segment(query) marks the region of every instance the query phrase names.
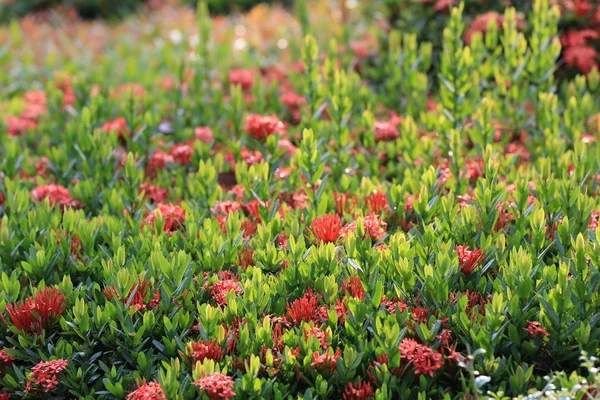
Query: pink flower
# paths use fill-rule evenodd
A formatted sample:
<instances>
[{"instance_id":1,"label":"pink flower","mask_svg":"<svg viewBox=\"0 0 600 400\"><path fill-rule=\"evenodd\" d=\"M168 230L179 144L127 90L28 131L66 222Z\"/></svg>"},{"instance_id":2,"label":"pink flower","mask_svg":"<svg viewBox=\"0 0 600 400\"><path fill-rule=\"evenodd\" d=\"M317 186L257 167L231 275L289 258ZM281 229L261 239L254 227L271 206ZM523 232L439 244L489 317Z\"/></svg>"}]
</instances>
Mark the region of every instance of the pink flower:
<instances>
[{"instance_id":1,"label":"pink flower","mask_svg":"<svg viewBox=\"0 0 600 400\"><path fill-rule=\"evenodd\" d=\"M156 220L157 214L161 214L164 220L163 231L169 233L176 231L179 227L183 226L184 221L186 216L186 211L180 207L175 205L169 204L161 204L145 218L144 223L148 225L153 225L155 220Z\"/></svg>"},{"instance_id":2,"label":"pink flower","mask_svg":"<svg viewBox=\"0 0 600 400\"><path fill-rule=\"evenodd\" d=\"M528 323L528 327L526 328L522 328L527 332L528 332L531 337L539 336L544 337L549 337L550 335L546 329L542 328L540 322L534 321L527 321Z\"/></svg>"},{"instance_id":3,"label":"pink flower","mask_svg":"<svg viewBox=\"0 0 600 400\"><path fill-rule=\"evenodd\" d=\"M343 400L365 400L373 398L374 396L373 390L369 382L362 382L362 380L358 380L355 387L352 383L348 383L345 388L344 392L342 395Z\"/></svg>"},{"instance_id":4,"label":"pink flower","mask_svg":"<svg viewBox=\"0 0 600 400\"><path fill-rule=\"evenodd\" d=\"M209 127L196 127L194 133L195 139L208 144L211 143L214 139L214 135L212 129Z\"/></svg>"},{"instance_id":5,"label":"pink flower","mask_svg":"<svg viewBox=\"0 0 600 400\"><path fill-rule=\"evenodd\" d=\"M234 385L233 379L229 376L218 373L213 373L213 374L203 377L192 383L192 385L196 386L208 396L210 400L229 399L235 396L235 392L233 391Z\"/></svg>"},{"instance_id":6,"label":"pink flower","mask_svg":"<svg viewBox=\"0 0 600 400\"><path fill-rule=\"evenodd\" d=\"M237 85L241 86L242 90L247 91L253 87L254 83L254 77L252 72L248 70L240 69L231 69L228 75L229 81L231 85Z\"/></svg>"},{"instance_id":7,"label":"pink flower","mask_svg":"<svg viewBox=\"0 0 600 400\"><path fill-rule=\"evenodd\" d=\"M23 134L30 130L34 130L37 126L36 122L31 120L13 116L8 115L4 118L7 125L7 130L9 135L14 136L18 136Z\"/></svg>"},{"instance_id":8,"label":"pink flower","mask_svg":"<svg viewBox=\"0 0 600 400\"><path fill-rule=\"evenodd\" d=\"M400 137L400 134L396 125L390 122L377 121L379 122L375 122L374 128L375 140L376 142L385 141L391 141L395 139Z\"/></svg>"},{"instance_id":9,"label":"pink flower","mask_svg":"<svg viewBox=\"0 0 600 400\"><path fill-rule=\"evenodd\" d=\"M418 375L428 375L432 376L435 371L442 367L443 363L442 359L442 355L429 347L418 343L415 340L406 338L402 342L399 346L402 358L409 362L412 362L415 369L415 373Z\"/></svg>"},{"instance_id":10,"label":"pink flower","mask_svg":"<svg viewBox=\"0 0 600 400\"><path fill-rule=\"evenodd\" d=\"M369 236L373 242L379 241L385 236L387 229L387 223L381 220L375 215L368 215L363 218L363 223L365 231L365 235L363 239L367 236ZM357 226L355 221L354 221L343 227L341 237L343 238L347 237L348 233L355 231Z\"/></svg>"},{"instance_id":11,"label":"pink flower","mask_svg":"<svg viewBox=\"0 0 600 400\"><path fill-rule=\"evenodd\" d=\"M498 29L501 29L504 21L504 16L494 11L491 11L484 14L478 15L472 23L465 33L464 39L466 44L470 44L473 36L477 33L485 34L487 32L488 24L489 20L494 20Z\"/></svg>"},{"instance_id":12,"label":"pink flower","mask_svg":"<svg viewBox=\"0 0 600 400\"><path fill-rule=\"evenodd\" d=\"M153 382L147 383L144 378L143 383L137 382L138 388L127 396L126 400L168 400L162 388L157 382Z\"/></svg>"},{"instance_id":13,"label":"pink flower","mask_svg":"<svg viewBox=\"0 0 600 400\"><path fill-rule=\"evenodd\" d=\"M171 148L169 152L173 158L175 162L181 165L189 164L191 161L193 150L192 146L185 144L174 144Z\"/></svg>"},{"instance_id":14,"label":"pink flower","mask_svg":"<svg viewBox=\"0 0 600 400\"><path fill-rule=\"evenodd\" d=\"M130 134L125 118L120 117L113 120L107 121L100 129L101 131L109 133L113 131L117 133L120 139L124 139L124 137Z\"/></svg>"},{"instance_id":15,"label":"pink flower","mask_svg":"<svg viewBox=\"0 0 600 400\"><path fill-rule=\"evenodd\" d=\"M37 388L33 390L40 390L46 393L54 390L58 386L60 373L68 366L68 361L63 359L46 362L41 362L33 367L26 385L24 392L27 393L31 391L34 384Z\"/></svg>"},{"instance_id":16,"label":"pink flower","mask_svg":"<svg viewBox=\"0 0 600 400\"><path fill-rule=\"evenodd\" d=\"M150 200L154 203L162 203L166 201L169 192L168 189L157 186L152 185L146 182L145 182L140 185L139 193L144 193L144 198Z\"/></svg>"},{"instance_id":17,"label":"pink flower","mask_svg":"<svg viewBox=\"0 0 600 400\"><path fill-rule=\"evenodd\" d=\"M227 301L226 296L230 291L234 291L238 295L242 295L243 291L242 287L240 283L232 279L226 279L215 282L211 289L211 295L216 302L220 305L227 305Z\"/></svg>"},{"instance_id":18,"label":"pink flower","mask_svg":"<svg viewBox=\"0 0 600 400\"><path fill-rule=\"evenodd\" d=\"M293 111L299 110L302 106L306 104L306 98L297 94L293 92L288 92L280 96L280 101L285 105L288 110Z\"/></svg>"},{"instance_id":19,"label":"pink flower","mask_svg":"<svg viewBox=\"0 0 600 400\"><path fill-rule=\"evenodd\" d=\"M37 187L31 191L32 197L37 201L42 201L47 198L48 198L51 205L58 205L62 207L74 207L83 206L80 202L73 200L68 190L64 186L53 184L48 185L42 185Z\"/></svg>"},{"instance_id":20,"label":"pink flower","mask_svg":"<svg viewBox=\"0 0 600 400\"><path fill-rule=\"evenodd\" d=\"M249 135L258 140L263 140L272 134L276 134L281 135L285 133L285 124L275 116L268 116L256 114L251 114L247 116L246 124L244 129Z\"/></svg>"}]
</instances>

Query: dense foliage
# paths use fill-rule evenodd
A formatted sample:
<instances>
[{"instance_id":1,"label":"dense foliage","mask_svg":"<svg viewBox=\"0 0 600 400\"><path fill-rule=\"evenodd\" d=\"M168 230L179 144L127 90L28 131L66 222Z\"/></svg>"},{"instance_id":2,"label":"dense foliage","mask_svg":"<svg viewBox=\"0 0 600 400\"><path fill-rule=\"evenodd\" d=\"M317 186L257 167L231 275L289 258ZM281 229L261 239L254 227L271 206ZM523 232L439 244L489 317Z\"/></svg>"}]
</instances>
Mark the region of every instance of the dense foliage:
<instances>
[{"instance_id":1,"label":"dense foliage","mask_svg":"<svg viewBox=\"0 0 600 400\"><path fill-rule=\"evenodd\" d=\"M465 40L464 5L450 9L440 48L417 40L417 35L390 30L385 47L364 49L369 37L347 29L330 43L309 34L302 40L289 39L289 48L275 63L239 46L240 38L225 43L215 38L216 24L201 4L193 38L172 31L168 39L126 44L95 59L49 56L41 68L22 54L24 28L13 23L6 51L0 53L0 115L0 398L176 399L229 398L436 399L550 397L572 390L582 399L596 394L600 309L600 199L600 75L595 67L571 80L556 78L556 63L561 55L560 9L536 0L525 18L509 7L502 15L502 27L491 22ZM312 31L307 9L298 6L303 31ZM432 67L440 85L430 85ZM379 34L380 26L370 26L365 32Z\"/></svg>"}]
</instances>

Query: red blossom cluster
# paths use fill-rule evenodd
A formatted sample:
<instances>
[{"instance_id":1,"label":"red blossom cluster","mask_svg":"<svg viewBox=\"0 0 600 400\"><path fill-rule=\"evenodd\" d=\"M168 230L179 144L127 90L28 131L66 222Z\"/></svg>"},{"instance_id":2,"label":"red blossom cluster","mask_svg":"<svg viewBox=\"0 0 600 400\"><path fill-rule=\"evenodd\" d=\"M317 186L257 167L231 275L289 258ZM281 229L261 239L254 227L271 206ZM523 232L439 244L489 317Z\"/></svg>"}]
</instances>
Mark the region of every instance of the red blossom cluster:
<instances>
[{"instance_id":1,"label":"red blossom cluster","mask_svg":"<svg viewBox=\"0 0 600 400\"><path fill-rule=\"evenodd\" d=\"M229 399L235 396L233 379L229 376L218 373L214 373L200 378L191 384L201 389L210 400Z\"/></svg>"},{"instance_id":2,"label":"red blossom cluster","mask_svg":"<svg viewBox=\"0 0 600 400\"><path fill-rule=\"evenodd\" d=\"M160 385L156 382L152 382L148 383L144 378L143 382L137 382L138 388L127 396L125 400L168 400L163 390Z\"/></svg>"},{"instance_id":3,"label":"red blossom cluster","mask_svg":"<svg viewBox=\"0 0 600 400\"><path fill-rule=\"evenodd\" d=\"M41 362L33 367L26 385L24 392L28 393L32 390L38 390L47 393L53 391L58 386L60 373L68 366L68 361L63 359L56 360L45 362Z\"/></svg>"},{"instance_id":4,"label":"red blossom cluster","mask_svg":"<svg viewBox=\"0 0 600 400\"><path fill-rule=\"evenodd\" d=\"M222 348L216 340L210 341L202 341L190 343L186 346L187 353L191 358L193 364L198 362L202 362L206 359L209 359L218 362L222 359L224 353Z\"/></svg>"},{"instance_id":5,"label":"red blossom cluster","mask_svg":"<svg viewBox=\"0 0 600 400\"><path fill-rule=\"evenodd\" d=\"M109 286L104 289L104 293L108 301L112 301L114 299L130 304L130 308L140 311L151 309L156 307L160 302L160 291L156 290L150 299L152 283L139 277L138 278L138 282L133 285L129 291L125 299L122 300L117 290L114 286Z\"/></svg>"},{"instance_id":6,"label":"red blossom cluster","mask_svg":"<svg viewBox=\"0 0 600 400\"><path fill-rule=\"evenodd\" d=\"M178 230L184 223L187 212L180 207L172 204L160 204L155 210L147 215L144 221L145 224L152 226L157 217L159 213L164 220L163 231L170 234Z\"/></svg>"},{"instance_id":7,"label":"red blossom cluster","mask_svg":"<svg viewBox=\"0 0 600 400\"><path fill-rule=\"evenodd\" d=\"M359 380L355 383L348 383L346 386L342 395L343 400L365 400L373 398L374 396L373 388L369 382L364 382L361 380Z\"/></svg>"},{"instance_id":8,"label":"red blossom cluster","mask_svg":"<svg viewBox=\"0 0 600 400\"><path fill-rule=\"evenodd\" d=\"M387 229L387 223L379 219L378 216L372 214L364 217L363 220L363 224L365 232L365 236L363 236L363 239L369 236L373 242L379 241L386 235ZM357 222L353 221L343 227L341 237L343 238L347 237L349 232L355 232L357 226Z\"/></svg>"},{"instance_id":9,"label":"red blossom cluster","mask_svg":"<svg viewBox=\"0 0 600 400\"><path fill-rule=\"evenodd\" d=\"M544 328L542 328L540 322L536 321L526 321L528 322L528 326L526 328L522 328L527 332L528 332L531 337L539 336L540 337L549 337L550 335L548 331Z\"/></svg>"},{"instance_id":10,"label":"red blossom cluster","mask_svg":"<svg viewBox=\"0 0 600 400\"><path fill-rule=\"evenodd\" d=\"M461 270L462 273L466 275L474 271L475 269L484 259L485 254L483 250L477 249L470 250L468 246L462 245L456 245L456 253L458 257Z\"/></svg>"},{"instance_id":11,"label":"red blossom cluster","mask_svg":"<svg viewBox=\"0 0 600 400\"><path fill-rule=\"evenodd\" d=\"M7 304L6 310L11 321L14 327L30 334L40 335L47 328L51 327L60 317L66 308L67 300L58 288L46 288L39 291L33 296L28 297L26 301L19 303Z\"/></svg>"},{"instance_id":12,"label":"red blossom cluster","mask_svg":"<svg viewBox=\"0 0 600 400\"><path fill-rule=\"evenodd\" d=\"M51 184L47 185L42 185L37 187L30 192L33 199L40 202L46 199L48 199L51 205L57 205L61 207L79 207L83 206L83 203L73 200L67 188L56 184Z\"/></svg>"},{"instance_id":13,"label":"red blossom cluster","mask_svg":"<svg viewBox=\"0 0 600 400\"><path fill-rule=\"evenodd\" d=\"M333 243L337 242L340 237L340 234L342 230L342 223L340 217L336 215L324 215L315 218L312 222L309 231L317 238L320 243Z\"/></svg>"},{"instance_id":14,"label":"red blossom cluster","mask_svg":"<svg viewBox=\"0 0 600 400\"><path fill-rule=\"evenodd\" d=\"M255 114L247 115L246 124L244 128L245 132L255 139L259 140L263 140L272 134L283 135L286 133L285 124L274 115L271 116Z\"/></svg>"},{"instance_id":15,"label":"red blossom cluster","mask_svg":"<svg viewBox=\"0 0 600 400\"><path fill-rule=\"evenodd\" d=\"M130 132L128 127L125 118L120 117L113 120L110 120L100 127L100 131L108 133L115 131L118 135L119 139L123 140L127 136L129 136Z\"/></svg>"},{"instance_id":16,"label":"red blossom cluster","mask_svg":"<svg viewBox=\"0 0 600 400\"><path fill-rule=\"evenodd\" d=\"M443 366L442 355L426 345L422 345L415 341L416 340L406 338L399 345L402 359L408 362L412 362L416 375L428 375L433 376L434 372Z\"/></svg>"}]
</instances>

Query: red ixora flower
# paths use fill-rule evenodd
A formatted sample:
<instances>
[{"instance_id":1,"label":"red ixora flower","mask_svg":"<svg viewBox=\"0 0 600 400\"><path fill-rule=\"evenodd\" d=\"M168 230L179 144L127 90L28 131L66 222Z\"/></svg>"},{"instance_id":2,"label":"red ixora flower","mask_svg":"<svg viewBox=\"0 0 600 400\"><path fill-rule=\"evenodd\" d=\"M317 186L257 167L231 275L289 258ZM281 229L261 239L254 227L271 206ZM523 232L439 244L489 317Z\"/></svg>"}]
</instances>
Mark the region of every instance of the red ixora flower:
<instances>
[{"instance_id":1,"label":"red ixora flower","mask_svg":"<svg viewBox=\"0 0 600 400\"><path fill-rule=\"evenodd\" d=\"M229 399L235 396L235 392L233 391L234 385L233 379L229 376L218 373L214 373L207 376L200 378L191 384L196 386L208 396L210 400Z\"/></svg>"},{"instance_id":2,"label":"red ixora flower","mask_svg":"<svg viewBox=\"0 0 600 400\"><path fill-rule=\"evenodd\" d=\"M143 279L138 276L138 282L133 285L124 301L126 303L130 303L130 308L134 308L138 311L141 311L154 308L160 303L160 291L156 290L151 300L146 300L149 296L152 283ZM121 300L116 288L113 286L108 286L103 291L108 301L115 299Z\"/></svg>"},{"instance_id":3,"label":"red ixora flower","mask_svg":"<svg viewBox=\"0 0 600 400\"><path fill-rule=\"evenodd\" d=\"M365 293L362 283L359 277L354 276L342 282L342 289L346 292L352 297L360 299L364 299Z\"/></svg>"},{"instance_id":4,"label":"red ixora flower","mask_svg":"<svg viewBox=\"0 0 600 400\"><path fill-rule=\"evenodd\" d=\"M194 131L194 135L195 139L208 144L212 142L214 139L214 135L212 129L209 127L196 127Z\"/></svg>"},{"instance_id":5,"label":"red ixora flower","mask_svg":"<svg viewBox=\"0 0 600 400\"><path fill-rule=\"evenodd\" d=\"M211 295L214 300L220 305L227 305L227 301L226 296L230 291L234 291L238 295L242 295L243 291L242 287L240 283L233 279L223 279L225 280L220 280L214 283L211 289Z\"/></svg>"},{"instance_id":6,"label":"red ixora flower","mask_svg":"<svg viewBox=\"0 0 600 400\"><path fill-rule=\"evenodd\" d=\"M229 71L228 77L230 85L237 85L241 86L242 90L247 91L253 87L254 83L254 77L252 71L244 69L233 69Z\"/></svg>"},{"instance_id":7,"label":"red ixora flower","mask_svg":"<svg viewBox=\"0 0 600 400\"><path fill-rule=\"evenodd\" d=\"M7 131L9 135L14 136L18 136L23 134L30 130L37 128L37 123L29 119L13 116L8 115L4 119L7 126Z\"/></svg>"},{"instance_id":8,"label":"red ixora flower","mask_svg":"<svg viewBox=\"0 0 600 400\"><path fill-rule=\"evenodd\" d=\"M321 243L332 243L336 242L339 238L342 229L342 225L340 217L336 215L325 215L314 218L311 224L310 232L316 236Z\"/></svg>"},{"instance_id":9,"label":"red ixora flower","mask_svg":"<svg viewBox=\"0 0 600 400\"><path fill-rule=\"evenodd\" d=\"M369 399L374 397L373 390L369 382L364 382L361 380L357 380L356 384L348 383L345 388L342 396L343 400L364 400Z\"/></svg>"},{"instance_id":10,"label":"red ixora flower","mask_svg":"<svg viewBox=\"0 0 600 400\"><path fill-rule=\"evenodd\" d=\"M386 141L391 141L396 139L400 137L400 134L397 127L394 123L385 121L379 121L374 123L374 130L375 142Z\"/></svg>"},{"instance_id":11,"label":"red ixora flower","mask_svg":"<svg viewBox=\"0 0 600 400\"><path fill-rule=\"evenodd\" d=\"M459 263L461 270L463 274L468 274L472 272L484 259L485 254L483 250L477 249L469 250L468 246L462 245L458 245L455 250L459 259Z\"/></svg>"},{"instance_id":12,"label":"red ixora flower","mask_svg":"<svg viewBox=\"0 0 600 400\"><path fill-rule=\"evenodd\" d=\"M0 350L0 374L3 369L11 367L15 359L15 358L6 353L4 350Z\"/></svg>"},{"instance_id":13,"label":"red ixora flower","mask_svg":"<svg viewBox=\"0 0 600 400\"><path fill-rule=\"evenodd\" d=\"M442 367L443 363L442 359L442 355L426 345L422 345L412 339L405 338L400 344L399 347L402 359L413 363L416 375L428 375L432 376L435 371Z\"/></svg>"},{"instance_id":14,"label":"red ixora flower","mask_svg":"<svg viewBox=\"0 0 600 400\"><path fill-rule=\"evenodd\" d=\"M113 131L117 133L119 138L122 139L126 136L128 136L130 132L127 126L127 122L124 117L120 117L113 120L107 121L100 129L100 131L108 133Z\"/></svg>"},{"instance_id":15,"label":"red ixora flower","mask_svg":"<svg viewBox=\"0 0 600 400\"><path fill-rule=\"evenodd\" d=\"M320 355L318 351L315 351L312 356L313 362L312 360L311 366L316 368L319 372L323 372L327 371L332 374L334 373L337 365L337 361L341 354L341 350L337 349L335 353L331 354L327 351Z\"/></svg>"},{"instance_id":16,"label":"red ixora flower","mask_svg":"<svg viewBox=\"0 0 600 400\"><path fill-rule=\"evenodd\" d=\"M30 296L27 300L20 303L9 304L5 307L9 317L16 328L25 332L38 335L42 333L44 329L49 327L55 323L60 317L66 308L67 300L58 288L46 288L37 292L34 297Z\"/></svg>"},{"instance_id":17,"label":"red ixora flower","mask_svg":"<svg viewBox=\"0 0 600 400\"><path fill-rule=\"evenodd\" d=\"M160 214L164 220L163 231L169 233L176 231L179 227L183 225L186 215L186 211L180 207L175 205L169 204L161 204L145 218L144 223L148 225L153 225L157 217L157 214Z\"/></svg>"},{"instance_id":18,"label":"red ixora flower","mask_svg":"<svg viewBox=\"0 0 600 400\"><path fill-rule=\"evenodd\" d=\"M288 92L281 95L280 100L290 111L296 111L300 109L300 107L306 104L306 98L293 92Z\"/></svg>"},{"instance_id":19,"label":"red ixora flower","mask_svg":"<svg viewBox=\"0 0 600 400\"><path fill-rule=\"evenodd\" d=\"M548 337L550 336L549 332L546 329L542 328L540 322L534 321L527 321L528 323L528 327L524 328L523 329L527 332L528 332L530 336L535 337L535 336Z\"/></svg>"},{"instance_id":20,"label":"red ixora flower","mask_svg":"<svg viewBox=\"0 0 600 400\"><path fill-rule=\"evenodd\" d=\"M48 185L42 185L37 187L31 191L31 196L37 201L42 201L47 198L52 206L57 205L63 207L79 207L83 205L80 201L73 200L68 190L64 187L60 185L54 184Z\"/></svg>"},{"instance_id":21,"label":"red ixora flower","mask_svg":"<svg viewBox=\"0 0 600 400\"><path fill-rule=\"evenodd\" d=\"M141 382L137 382L138 388L127 396L125 400L168 400L163 390L159 384L155 381L147 383L145 379Z\"/></svg>"},{"instance_id":22,"label":"red ixora flower","mask_svg":"<svg viewBox=\"0 0 600 400\"><path fill-rule=\"evenodd\" d=\"M319 302L317 297L310 288L308 290L302 298L287 303L287 310L286 314L288 319L292 321L293 323L298 324L303 321L310 321L318 318L317 311Z\"/></svg>"},{"instance_id":23,"label":"red ixora flower","mask_svg":"<svg viewBox=\"0 0 600 400\"><path fill-rule=\"evenodd\" d=\"M473 36L477 33L486 34L488 26L488 22L491 20L495 21L497 29L501 29L504 21L504 16L496 11L491 11L486 13L476 16L470 27L466 31L464 36L464 40L466 44L470 44Z\"/></svg>"},{"instance_id":24,"label":"red ixora flower","mask_svg":"<svg viewBox=\"0 0 600 400\"><path fill-rule=\"evenodd\" d=\"M387 229L387 223L381 220L375 215L368 215L363 218L363 223L365 232L365 236L363 236L363 240L367 236L369 236L373 242L379 241L385 236ZM349 232L355 232L357 225L356 221L354 221L343 227L342 232L342 238L345 238Z\"/></svg>"},{"instance_id":25,"label":"red ixora flower","mask_svg":"<svg viewBox=\"0 0 600 400\"><path fill-rule=\"evenodd\" d=\"M215 339L211 341L202 341L189 343L186 348L188 354L191 358L193 363L202 362L206 359L209 359L218 362L222 359L223 355L223 350L219 344Z\"/></svg>"},{"instance_id":26,"label":"red ixora flower","mask_svg":"<svg viewBox=\"0 0 600 400\"><path fill-rule=\"evenodd\" d=\"M156 204L166 202L169 192L167 188L162 188L158 186L151 185L150 183L145 182L140 185L139 193L144 193L144 198L150 200Z\"/></svg>"},{"instance_id":27,"label":"red ixora flower","mask_svg":"<svg viewBox=\"0 0 600 400\"><path fill-rule=\"evenodd\" d=\"M277 134L281 135L285 133L285 124L275 116L270 116L255 114L251 114L247 116L245 128L244 129L249 135L258 140L263 140L272 134Z\"/></svg>"},{"instance_id":28,"label":"red ixora flower","mask_svg":"<svg viewBox=\"0 0 600 400\"><path fill-rule=\"evenodd\" d=\"M26 385L24 392L27 393L32 390L32 386L36 386L33 390L39 390L47 393L53 390L58 386L60 373L68 366L68 361L63 359L59 359L51 361L38 363L37 365L33 367Z\"/></svg>"}]
</instances>

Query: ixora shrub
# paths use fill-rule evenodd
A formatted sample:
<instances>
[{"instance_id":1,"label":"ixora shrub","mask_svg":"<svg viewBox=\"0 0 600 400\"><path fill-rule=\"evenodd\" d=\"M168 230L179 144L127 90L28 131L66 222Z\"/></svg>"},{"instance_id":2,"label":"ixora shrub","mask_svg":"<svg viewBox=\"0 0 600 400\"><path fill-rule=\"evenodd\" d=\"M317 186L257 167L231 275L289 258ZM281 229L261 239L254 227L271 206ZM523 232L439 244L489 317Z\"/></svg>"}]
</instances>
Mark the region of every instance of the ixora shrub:
<instances>
[{"instance_id":1,"label":"ixora shrub","mask_svg":"<svg viewBox=\"0 0 600 400\"><path fill-rule=\"evenodd\" d=\"M204 3L199 8L197 48L191 61L177 62L175 47L162 47L148 63L123 62L123 72L108 58L75 73L51 75L41 87L2 93L0 145L0 398L175 399L283 398L384 399L544 398L569 393L575 398L591 398L599 391L595 363L600 341L600 229L600 171L599 122L600 76L596 70L559 84L553 72L562 47L558 34L559 11L545 0L535 0L529 19L520 21L514 8L503 13L503 30L491 24L484 37L478 31L466 45L462 6L451 9L439 64L439 90L430 93L427 77L433 48L394 31L382 64L358 67L354 57L335 42L322 52L314 36L305 37L297 60L274 66L232 65L227 50L211 40L212 26ZM364 82L374 73L384 74L386 85L376 90ZM1 70L0 83L15 80L8 67Z\"/></svg>"}]
</instances>

